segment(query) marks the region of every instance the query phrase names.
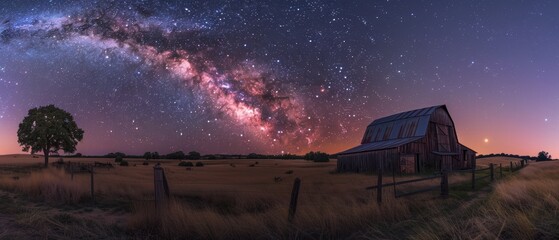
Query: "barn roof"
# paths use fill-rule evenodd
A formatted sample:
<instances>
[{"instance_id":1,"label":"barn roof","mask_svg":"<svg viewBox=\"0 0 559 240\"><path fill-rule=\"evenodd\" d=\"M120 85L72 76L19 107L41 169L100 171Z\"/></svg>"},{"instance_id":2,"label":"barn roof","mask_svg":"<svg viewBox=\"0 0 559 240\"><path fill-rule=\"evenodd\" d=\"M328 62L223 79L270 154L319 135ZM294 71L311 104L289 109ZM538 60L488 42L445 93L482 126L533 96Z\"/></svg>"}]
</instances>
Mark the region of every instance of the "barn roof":
<instances>
[{"instance_id":1,"label":"barn roof","mask_svg":"<svg viewBox=\"0 0 559 240\"><path fill-rule=\"evenodd\" d=\"M426 135L431 116L437 109L442 108L448 113L446 105L438 105L429 107L403 112L374 120L371 124L369 124L360 145L337 154L347 154L385 149L397 147L422 138Z\"/></svg>"},{"instance_id":2,"label":"barn roof","mask_svg":"<svg viewBox=\"0 0 559 240\"><path fill-rule=\"evenodd\" d=\"M409 120L411 118L416 118L425 116L429 116L433 113L434 113L437 108L443 107L446 111L446 105L435 105L437 106L433 106L414 110L403 112L374 120L369 126L388 122L401 121Z\"/></svg>"},{"instance_id":3,"label":"barn roof","mask_svg":"<svg viewBox=\"0 0 559 240\"><path fill-rule=\"evenodd\" d=\"M375 142L362 144L353 148L347 150L339 153L337 154L348 154L355 153L372 151L392 148L400 146L420 139L423 137L410 137L412 138L397 139L382 141Z\"/></svg>"}]
</instances>

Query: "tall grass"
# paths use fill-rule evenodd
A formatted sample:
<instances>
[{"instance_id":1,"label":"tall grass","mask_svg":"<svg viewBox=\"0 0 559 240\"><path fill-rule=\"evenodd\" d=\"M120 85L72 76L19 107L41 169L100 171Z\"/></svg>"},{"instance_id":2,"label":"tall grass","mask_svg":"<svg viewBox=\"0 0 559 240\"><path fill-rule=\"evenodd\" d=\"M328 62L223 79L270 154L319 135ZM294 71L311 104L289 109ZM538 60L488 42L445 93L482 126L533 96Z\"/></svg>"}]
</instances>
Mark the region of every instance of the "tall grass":
<instances>
[{"instance_id":1,"label":"tall grass","mask_svg":"<svg viewBox=\"0 0 559 240\"><path fill-rule=\"evenodd\" d=\"M233 207L238 209L231 214L220 212L217 208L207 207L201 208L193 206L183 200L173 199L168 202L167 206L157 211L152 202L135 203L134 213L128 226L132 229L139 229L147 233L156 234L166 239L282 239L310 238L331 239L346 238L362 234L369 224L381 222L387 223L400 221L411 217L411 206L405 201L396 201L388 197L381 207L369 202L360 202L347 198L334 198L327 201L323 198L311 203L303 204L299 206L293 222L288 222L287 217L288 209L287 205L270 204L267 199L254 199L248 203L237 199ZM270 207L258 212L251 212L246 210L256 208L267 203Z\"/></svg>"},{"instance_id":2,"label":"tall grass","mask_svg":"<svg viewBox=\"0 0 559 240\"><path fill-rule=\"evenodd\" d=\"M79 180L71 181L67 174L63 170L52 168L43 170L30 172L28 176L20 177L9 177L5 176L0 179L0 188L1 188L21 193L27 196L35 198L52 203L77 203L88 197L88 193L83 182Z\"/></svg>"},{"instance_id":3,"label":"tall grass","mask_svg":"<svg viewBox=\"0 0 559 240\"><path fill-rule=\"evenodd\" d=\"M98 170L95 177L98 200L101 204L117 199L124 200L132 206L124 221L130 237L166 239L336 239L344 238L381 239L559 239L559 162L532 163L514 175L495 182L489 187L473 192L466 190L445 200L439 199L436 192L395 199L391 187L385 188L382 206L376 205L374 192L364 190L366 186L374 185L374 176L358 174L329 174L327 168L315 168L295 162L284 165L265 162L256 167L241 166L245 162L239 162L235 168L226 163L188 171L173 164L165 167L173 198L161 209L156 210L153 200L152 167L118 167L112 170ZM20 178L16 180L9 174L0 177L0 188L49 202L77 204L89 199L89 176L76 174L73 181L61 170L50 168L28 173L17 173ZM38 225L42 221L55 221L47 229L56 228L72 234L60 236L98 236L96 230L107 228L115 236L119 230L81 220L81 215L76 214L62 215L53 220L48 213L39 218L29 210L23 218L26 225ZM292 176L283 174L287 169L293 169L303 180L297 211L293 222L287 221ZM416 188L437 185L440 180L436 179L404 187L398 187L398 191L408 191ZM451 185L470 180L468 174L455 174L450 177ZM98 219L109 219L115 213L98 211ZM282 175L285 179L280 183L273 182L273 177ZM392 182L388 177L384 182Z\"/></svg>"},{"instance_id":4,"label":"tall grass","mask_svg":"<svg viewBox=\"0 0 559 240\"><path fill-rule=\"evenodd\" d=\"M521 170L519 174L494 184L493 189L486 198L478 198L475 203L466 207L459 207L450 211L436 206L423 219L424 224L419 223L414 227L415 232L410 238L417 239L461 239L465 238L472 239L559 239L559 190L559 162L548 162L544 163L533 163ZM453 204L459 206L465 203L457 201Z\"/></svg>"}]
</instances>

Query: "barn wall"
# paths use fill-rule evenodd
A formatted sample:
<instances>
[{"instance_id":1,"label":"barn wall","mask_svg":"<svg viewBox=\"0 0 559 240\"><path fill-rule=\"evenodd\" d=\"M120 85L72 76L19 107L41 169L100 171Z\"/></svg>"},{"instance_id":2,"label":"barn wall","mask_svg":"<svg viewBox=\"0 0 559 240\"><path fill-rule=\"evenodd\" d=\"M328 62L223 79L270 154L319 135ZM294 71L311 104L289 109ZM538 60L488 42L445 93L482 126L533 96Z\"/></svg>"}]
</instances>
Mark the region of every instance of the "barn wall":
<instances>
[{"instance_id":1,"label":"barn wall","mask_svg":"<svg viewBox=\"0 0 559 240\"><path fill-rule=\"evenodd\" d=\"M460 153L460 159L459 157L460 167L463 169L468 169L472 167L472 165L475 165L475 159L476 153L468 148L461 145L459 145L460 149L459 151Z\"/></svg>"},{"instance_id":2,"label":"barn wall","mask_svg":"<svg viewBox=\"0 0 559 240\"><path fill-rule=\"evenodd\" d=\"M337 168L338 172L377 172L378 168L378 161L383 160L383 167L384 171L392 172L395 166L394 163L398 162L400 154L397 147L396 148L361 153L342 155L338 155Z\"/></svg>"},{"instance_id":3,"label":"barn wall","mask_svg":"<svg viewBox=\"0 0 559 240\"><path fill-rule=\"evenodd\" d=\"M427 144L428 146L427 139L428 138L422 138L422 139L406 144L402 145L399 149L400 149L401 154L414 154L416 157L416 161L420 162L419 163L419 169L415 169L421 172L422 172L426 170L429 159L429 155L427 151L426 150Z\"/></svg>"}]
</instances>

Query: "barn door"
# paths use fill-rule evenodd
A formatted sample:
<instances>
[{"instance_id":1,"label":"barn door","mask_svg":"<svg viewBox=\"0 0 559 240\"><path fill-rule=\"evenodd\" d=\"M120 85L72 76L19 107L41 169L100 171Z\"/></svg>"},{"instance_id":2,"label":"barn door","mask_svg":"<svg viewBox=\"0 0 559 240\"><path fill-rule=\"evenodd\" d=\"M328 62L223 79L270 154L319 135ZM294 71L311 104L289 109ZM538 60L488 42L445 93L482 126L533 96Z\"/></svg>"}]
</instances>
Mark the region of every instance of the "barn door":
<instances>
[{"instance_id":1,"label":"barn door","mask_svg":"<svg viewBox=\"0 0 559 240\"><path fill-rule=\"evenodd\" d=\"M438 148L438 151L443 152L451 152L450 145L448 127L444 125L440 125L438 123L436 128L437 132Z\"/></svg>"},{"instance_id":2,"label":"barn door","mask_svg":"<svg viewBox=\"0 0 559 240\"><path fill-rule=\"evenodd\" d=\"M415 155L411 154L407 154L405 155L401 155L400 158L400 172L403 173L411 173L411 174L415 173L416 167L416 159Z\"/></svg>"}]
</instances>

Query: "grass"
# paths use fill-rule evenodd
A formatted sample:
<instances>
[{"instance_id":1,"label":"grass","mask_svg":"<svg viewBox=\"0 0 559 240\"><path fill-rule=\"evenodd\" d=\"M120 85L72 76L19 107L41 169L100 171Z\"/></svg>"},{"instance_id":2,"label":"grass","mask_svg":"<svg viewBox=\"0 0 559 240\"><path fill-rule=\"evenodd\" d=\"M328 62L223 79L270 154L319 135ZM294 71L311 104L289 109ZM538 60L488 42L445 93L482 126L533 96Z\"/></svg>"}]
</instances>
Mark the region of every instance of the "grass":
<instances>
[{"instance_id":1,"label":"grass","mask_svg":"<svg viewBox=\"0 0 559 240\"><path fill-rule=\"evenodd\" d=\"M557 238L559 195L558 191L559 164L554 162L532 163L520 172L508 173L499 181L479 180L474 193L471 189L470 175L466 173L450 174L450 199L439 199L437 191L403 198L393 199L393 187L386 187L381 207L375 203L376 193L364 188L376 184L376 176L361 174L331 174L336 162L318 163L303 161L264 160L250 168L254 162L250 160L203 160L205 167L188 170L178 166L178 161L162 161L173 198L162 208L156 211L153 199L153 166L142 166L143 160L127 159L132 166L96 170L95 181L96 204L92 203L89 191L89 174L75 174L73 182L67 173L55 168L25 170L23 165L11 166L0 177L0 214L0 224L4 215L14 220L18 227L8 227L17 233L19 229L30 229L39 238L53 237L59 239L98 239L140 238L145 239L245 239L249 238L276 239L330 239L349 238L372 239L461 239L465 238L544 239ZM287 215L292 184L295 177L301 178L302 182L297 211L294 222L287 222ZM441 180L435 179L397 187L396 192L438 185ZM392 177L387 175L382 182L392 182ZM418 176L404 176L397 179L412 179ZM106 159L85 159L84 161L106 161ZM478 176L488 176L487 172L478 172ZM282 181L276 182L274 177L281 177Z\"/></svg>"},{"instance_id":2,"label":"grass","mask_svg":"<svg viewBox=\"0 0 559 240\"><path fill-rule=\"evenodd\" d=\"M492 186L493 191L489 192L486 197L478 198L466 207L460 207L465 202L461 201L447 203L458 207L452 214L438 208L434 208L427 217L426 222L429 224L420 224L415 227L416 233L411 238L418 239L445 239L449 238L496 239L559 239L559 220L558 216L559 204L559 194L557 190L559 186L559 162L550 162L548 163L532 163L517 174L496 183Z\"/></svg>"}]
</instances>

